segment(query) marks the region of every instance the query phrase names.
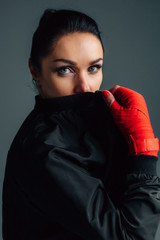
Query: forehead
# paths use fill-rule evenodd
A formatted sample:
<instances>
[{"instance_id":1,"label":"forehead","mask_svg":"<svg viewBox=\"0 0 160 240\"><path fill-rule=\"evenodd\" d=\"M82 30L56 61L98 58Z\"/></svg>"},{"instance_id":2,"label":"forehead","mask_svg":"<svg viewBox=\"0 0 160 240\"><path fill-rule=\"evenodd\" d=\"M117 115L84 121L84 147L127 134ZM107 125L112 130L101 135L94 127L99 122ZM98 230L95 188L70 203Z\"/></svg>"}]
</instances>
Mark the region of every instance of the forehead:
<instances>
[{"instance_id":1,"label":"forehead","mask_svg":"<svg viewBox=\"0 0 160 240\"><path fill-rule=\"evenodd\" d=\"M96 36L91 33L86 33L77 32L73 33L70 33L65 35L61 37L60 38L54 45L53 51L51 52L50 57L55 58L69 58L70 60L79 61L83 59L91 60L91 61L95 59L96 58L103 58L103 49L100 41Z\"/></svg>"}]
</instances>

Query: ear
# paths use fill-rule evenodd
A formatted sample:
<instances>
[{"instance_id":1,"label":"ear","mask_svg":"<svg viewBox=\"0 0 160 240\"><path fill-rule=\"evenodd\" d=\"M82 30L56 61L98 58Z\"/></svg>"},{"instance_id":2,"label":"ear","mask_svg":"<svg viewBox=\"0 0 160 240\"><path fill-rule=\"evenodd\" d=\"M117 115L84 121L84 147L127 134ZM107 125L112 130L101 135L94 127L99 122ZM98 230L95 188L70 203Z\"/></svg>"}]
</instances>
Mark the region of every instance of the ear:
<instances>
[{"instance_id":1,"label":"ear","mask_svg":"<svg viewBox=\"0 0 160 240\"><path fill-rule=\"evenodd\" d=\"M38 68L34 66L31 59L29 59L28 63L30 71L34 80L37 81L39 80L39 76L40 76Z\"/></svg>"}]
</instances>

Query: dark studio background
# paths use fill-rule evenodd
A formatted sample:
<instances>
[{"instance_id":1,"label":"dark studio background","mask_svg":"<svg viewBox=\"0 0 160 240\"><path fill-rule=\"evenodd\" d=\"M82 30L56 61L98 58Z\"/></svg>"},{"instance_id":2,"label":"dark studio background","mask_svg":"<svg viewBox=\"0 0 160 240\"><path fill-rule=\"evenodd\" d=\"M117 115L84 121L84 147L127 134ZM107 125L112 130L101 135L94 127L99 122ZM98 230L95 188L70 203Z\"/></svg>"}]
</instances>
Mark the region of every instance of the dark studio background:
<instances>
[{"instance_id":1,"label":"dark studio background","mask_svg":"<svg viewBox=\"0 0 160 240\"><path fill-rule=\"evenodd\" d=\"M7 153L11 143L15 135L23 121L32 109L34 105L34 97L37 93L35 92L28 66L28 60L30 52L32 35L38 24L41 15L46 8L67 9L72 9L81 11L91 16L97 21L102 34L102 39L104 43L105 51L103 70L103 82L101 89L108 89L116 84L130 88L141 93L145 98L147 103L153 129L156 136L160 138L160 127L159 123L160 115L159 99L160 79L160 63L159 59L160 55L160 0L83 0L79 1L71 0L13 0L0 0L0 7L0 81L0 164L0 205L2 205L1 196ZM160 226L156 236L156 240L160 239ZM160 176L160 164L158 161L158 173ZM0 218L0 227L1 225L1 216ZM0 240L2 240L1 233Z\"/></svg>"}]
</instances>

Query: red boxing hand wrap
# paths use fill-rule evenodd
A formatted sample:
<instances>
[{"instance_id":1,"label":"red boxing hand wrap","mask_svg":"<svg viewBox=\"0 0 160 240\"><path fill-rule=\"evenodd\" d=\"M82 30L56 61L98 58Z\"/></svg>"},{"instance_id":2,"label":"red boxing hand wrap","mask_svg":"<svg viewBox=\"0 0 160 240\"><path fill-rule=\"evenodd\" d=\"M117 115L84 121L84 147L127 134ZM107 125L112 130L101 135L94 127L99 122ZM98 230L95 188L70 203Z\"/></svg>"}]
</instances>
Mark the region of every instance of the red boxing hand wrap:
<instances>
[{"instance_id":1,"label":"red boxing hand wrap","mask_svg":"<svg viewBox=\"0 0 160 240\"><path fill-rule=\"evenodd\" d=\"M146 139L140 140L135 140L132 136L131 134L130 136L130 140L128 140L129 149L129 153L134 154L139 154L152 155L157 156L159 149L159 139L157 138Z\"/></svg>"},{"instance_id":2,"label":"red boxing hand wrap","mask_svg":"<svg viewBox=\"0 0 160 240\"><path fill-rule=\"evenodd\" d=\"M118 87L116 91L113 94L116 99L111 105L110 108L113 118L116 124L119 128L125 137L128 144L130 154L141 154L157 156L159 148L159 142L158 138L155 138L151 124L146 104L144 99L142 95L132 90L122 87ZM106 96L103 94L104 98Z\"/></svg>"}]
</instances>

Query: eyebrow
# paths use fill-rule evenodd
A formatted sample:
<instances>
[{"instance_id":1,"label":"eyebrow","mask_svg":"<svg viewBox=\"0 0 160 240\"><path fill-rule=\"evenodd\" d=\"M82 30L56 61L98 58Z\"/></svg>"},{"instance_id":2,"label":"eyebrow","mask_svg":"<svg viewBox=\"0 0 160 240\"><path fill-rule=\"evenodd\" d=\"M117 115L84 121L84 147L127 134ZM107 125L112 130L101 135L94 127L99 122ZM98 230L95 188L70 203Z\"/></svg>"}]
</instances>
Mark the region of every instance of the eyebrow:
<instances>
[{"instance_id":1,"label":"eyebrow","mask_svg":"<svg viewBox=\"0 0 160 240\"><path fill-rule=\"evenodd\" d=\"M64 58L60 59L56 59L52 61L55 62L63 62L68 63L72 65L77 65L76 62L66 59L62 59ZM94 64L100 61L100 60L104 60L101 58L99 58L95 60L91 62L90 61L90 65Z\"/></svg>"}]
</instances>

